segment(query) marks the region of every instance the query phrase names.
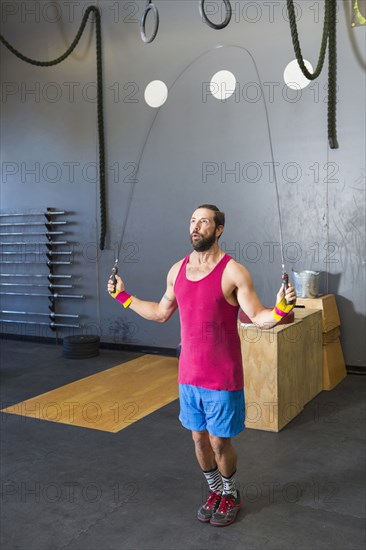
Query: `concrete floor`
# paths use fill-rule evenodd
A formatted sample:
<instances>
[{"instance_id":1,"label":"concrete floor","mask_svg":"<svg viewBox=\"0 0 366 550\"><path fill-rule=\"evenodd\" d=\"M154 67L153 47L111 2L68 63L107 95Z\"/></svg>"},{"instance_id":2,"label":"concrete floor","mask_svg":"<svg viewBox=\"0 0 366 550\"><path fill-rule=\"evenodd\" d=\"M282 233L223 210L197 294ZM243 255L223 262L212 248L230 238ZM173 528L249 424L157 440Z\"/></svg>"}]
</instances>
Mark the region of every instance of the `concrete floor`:
<instances>
[{"instance_id":1,"label":"concrete floor","mask_svg":"<svg viewBox=\"0 0 366 550\"><path fill-rule=\"evenodd\" d=\"M178 418L178 401L174 402L116 434L1 413L1 550L207 550L212 548L283 550L356 550L365 548L365 376L350 375L331 392L323 392L305 407L304 411L278 434L248 429L233 440L240 458L237 478L245 503L236 523L226 528L217 528L196 521L196 510L206 497L206 484L196 462L190 435L180 424ZM80 361L63 359L60 346L1 339L1 409L138 356L127 352L102 350L99 357Z\"/></svg>"}]
</instances>

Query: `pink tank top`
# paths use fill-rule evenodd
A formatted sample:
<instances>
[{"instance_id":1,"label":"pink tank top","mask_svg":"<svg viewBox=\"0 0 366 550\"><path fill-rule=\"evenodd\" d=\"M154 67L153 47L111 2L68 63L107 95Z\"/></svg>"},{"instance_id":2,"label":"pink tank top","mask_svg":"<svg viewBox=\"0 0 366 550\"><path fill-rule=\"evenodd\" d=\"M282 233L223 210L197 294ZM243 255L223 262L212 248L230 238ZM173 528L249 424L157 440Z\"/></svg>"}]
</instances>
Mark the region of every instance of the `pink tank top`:
<instances>
[{"instance_id":1,"label":"pink tank top","mask_svg":"<svg viewBox=\"0 0 366 550\"><path fill-rule=\"evenodd\" d=\"M232 259L229 255L225 254L211 272L199 281L188 280L186 276L186 267L190 257L189 255L184 259L174 285L174 290L179 308L181 327L181 341L182 345L179 363L178 383L183 384L189 384L209 389L231 391L243 389L243 372L240 340L237 327L237 319L239 307L229 304L224 297L221 286L222 274L228 262Z\"/></svg>"}]
</instances>

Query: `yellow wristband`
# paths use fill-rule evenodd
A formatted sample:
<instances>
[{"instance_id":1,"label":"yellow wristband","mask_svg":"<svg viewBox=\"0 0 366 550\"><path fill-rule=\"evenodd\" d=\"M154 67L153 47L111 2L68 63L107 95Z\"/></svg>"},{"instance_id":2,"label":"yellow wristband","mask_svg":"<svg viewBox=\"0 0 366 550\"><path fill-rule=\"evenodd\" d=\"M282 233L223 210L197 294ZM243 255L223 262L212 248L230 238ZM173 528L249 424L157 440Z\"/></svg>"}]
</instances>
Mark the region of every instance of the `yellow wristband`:
<instances>
[{"instance_id":1,"label":"yellow wristband","mask_svg":"<svg viewBox=\"0 0 366 550\"><path fill-rule=\"evenodd\" d=\"M295 304L287 304L285 298L282 298L281 300L275 307L272 311L272 314L276 321L278 322L286 316L291 312Z\"/></svg>"}]
</instances>

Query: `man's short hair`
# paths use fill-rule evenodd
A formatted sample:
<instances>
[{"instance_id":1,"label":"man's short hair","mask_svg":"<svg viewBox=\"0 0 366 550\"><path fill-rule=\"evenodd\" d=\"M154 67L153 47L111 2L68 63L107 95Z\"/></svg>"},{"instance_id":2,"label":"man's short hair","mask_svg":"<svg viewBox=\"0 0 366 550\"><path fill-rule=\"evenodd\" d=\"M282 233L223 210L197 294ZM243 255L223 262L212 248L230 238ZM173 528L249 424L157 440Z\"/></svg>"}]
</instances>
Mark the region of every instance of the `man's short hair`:
<instances>
[{"instance_id":1,"label":"man's short hair","mask_svg":"<svg viewBox=\"0 0 366 550\"><path fill-rule=\"evenodd\" d=\"M224 226L225 224L225 216L224 212L220 211L218 207L214 205L210 204L205 204L198 206L197 209L202 208L208 209L214 212L214 219L216 229L220 225Z\"/></svg>"}]
</instances>

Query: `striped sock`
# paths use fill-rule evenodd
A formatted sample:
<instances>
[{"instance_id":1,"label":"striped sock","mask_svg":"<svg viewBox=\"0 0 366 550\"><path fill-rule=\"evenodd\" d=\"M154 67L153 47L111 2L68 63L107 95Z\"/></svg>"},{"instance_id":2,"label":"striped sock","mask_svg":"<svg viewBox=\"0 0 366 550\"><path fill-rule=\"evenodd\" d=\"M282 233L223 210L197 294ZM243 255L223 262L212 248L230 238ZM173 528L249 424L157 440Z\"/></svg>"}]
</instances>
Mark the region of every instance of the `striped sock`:
<instances>
[{"instance_id":1,"label":"striped sock","mask_svg":"<svg viewBox=\"0 0 366 550\"><path fill-rule=\"evenodd\" d=\"M236 473L236 471L234 471L232 475L228 477L221 475L223 483L223 494L225 495L229 494L234 496L235 498L237 497L237 493L235 481L234 477Z\"/></svg>"},{"instance_id":2,"label":"striped sock","mask_svg":"<svg viewBox=\"0 0 366 550\"><path fill-rule=\"evenodd\" d=\"M203 473L208 483L210 491L220 494L222 493L223 488L223 484L221 475L217 467L216 468L209 471L203 471Z\"/></svg>"}]
</instances>

